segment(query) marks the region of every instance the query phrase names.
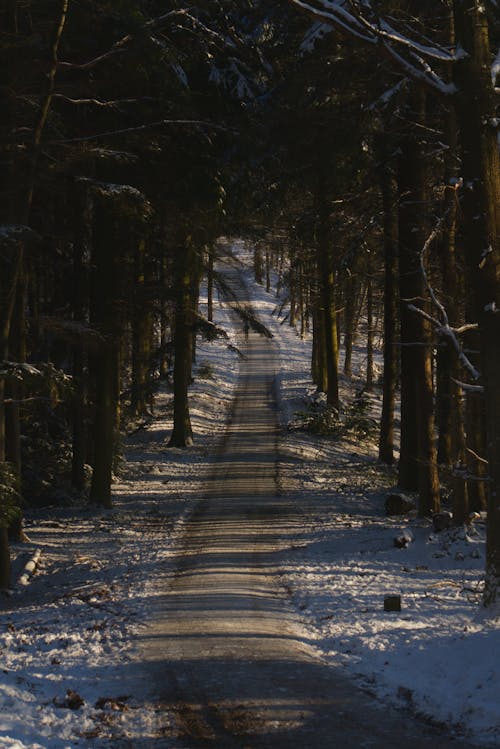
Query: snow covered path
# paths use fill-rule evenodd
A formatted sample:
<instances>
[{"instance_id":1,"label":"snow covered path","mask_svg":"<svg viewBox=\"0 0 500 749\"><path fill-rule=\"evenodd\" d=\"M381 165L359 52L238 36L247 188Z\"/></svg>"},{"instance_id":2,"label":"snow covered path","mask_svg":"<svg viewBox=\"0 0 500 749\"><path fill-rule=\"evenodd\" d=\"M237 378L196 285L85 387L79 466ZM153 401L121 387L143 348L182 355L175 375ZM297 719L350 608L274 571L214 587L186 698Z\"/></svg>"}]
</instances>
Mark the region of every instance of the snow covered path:
<instances>
[{"instance_id":1,"label":"snow covered path","mask_svg":"<svg viewBox=\"0 0 500 749\"><path fill-rule=\"evenodd\" d=\"M14 548L18 562L39 548L42 554L33 576L0 603L0 749L226 749L374 747L469 747L460 741L445 741L440 725L484 747L499 746L500 622L486 619L478 607L484 559L484 523L435 534L429 519L384 516L384 497L394 484L393 473L376 462L376 437L360 438L349 432L332 438L287 427L318 397L310 380L311 336L301 339L279 311L280 300L253 281L250 253L239 252L253 308L274 336L272 346L261 336L250 335L251 357L239 365L238 348L244 348L242 324L219 298L214 307L215 321L230 337L198 342L195 379L190 392L190 409L196 440L191 450L165 448L172 428L172 392L164 383L158 390L154 416L127 437L124 463L114 489L113 510L83 506L78 498L30 512L26 520L31 543ZM353 378L341 380L343 402L347 404L363 384L364 348L356 346ZM385 593L402 593L402 611L388 614L382 608ZM214 463L236 392L232 432ZM407 549L394 548L394 535L408 529L415 538ZM238 273L228 265L229 280L241 287ZM203 289L200 311L207 313L207 297ZM278 414L271 408L272 396L280 399ZM438 727L433 735L424 727L431 722ZM417 714L425 719L416 725L409 716Z\"/></svg>"},{"instance_id":2,"label":"snow covered path","mask_svg":"<svg viewBox=\"0 0 500 749\"><path fill-rule=\"evenodd\" d=\"M164 743L154 742L151 746L230 749L282 749L293 746L313 749L321 747L418 749L457 746L426 726L406 720L401 713L388 711L323 660L313 635L291 604L286 587L282 583L283 561L299 538L304 519L300 508L279 493L276 485L277 429L273 389L276 368L273 346L266 338L250 332L232 423L224 448L215 465L206 495L186 524L184 535L177 549L175 567L158 578L156 585L162 590L151 613L152 622L142 639L144 660L165 711L175 717Z\"/></svg>"}]
</instances>

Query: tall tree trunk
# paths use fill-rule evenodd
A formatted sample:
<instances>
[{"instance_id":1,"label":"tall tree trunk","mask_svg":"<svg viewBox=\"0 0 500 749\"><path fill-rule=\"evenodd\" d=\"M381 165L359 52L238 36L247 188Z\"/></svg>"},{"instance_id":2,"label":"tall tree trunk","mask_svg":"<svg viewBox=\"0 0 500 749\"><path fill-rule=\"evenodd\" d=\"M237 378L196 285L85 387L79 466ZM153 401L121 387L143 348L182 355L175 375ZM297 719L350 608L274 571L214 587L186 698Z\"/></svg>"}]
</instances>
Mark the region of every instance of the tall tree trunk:
<instances>
[{"instance_id":1,"label":"tall tree trunk","mask_svg":"<svg viewBox=\"0 0 500 749\"><path fill-rule=\"evenodd\" d=\"M444 195L442 203L445 220L439 249L444 302L451 325L458 326L464 315L459 301L465 297L465 291L460 277L458 251L456 240L457 216L458 201L457 196L457 175L461 173L461 166L458 152L458 129L455 105L451 102L446 102L444 108L443 127L447 148L444 154L444 171L443 175ZM465 439L462 403L463 399L462 390L459 381L464 378L456 352L448 339L441 341L438 349L436 379L437 384L436 409L438 436L438 462L450 468L463 468L465 461ZM468 495L466 482L459 477L454 480L453 499L453 517L457 524L463 523L468 516ZM455 27L452 1L448 0L446 18L447 42L451 50L456 46ZM447 78L452 79L452 65L448 65Z\"/></svg>"},{"instance_id":2,"label":"tall tree trunk","mask_svg":"<svg viewBox=\"0 0 500 749\"><path fill-rule=\"evenodd\" d=\"M366 383L366 390L370 393L373 389L373 362L374 346L373 342L374 336L373 296L373 285L371 277L368 277L367 282L367 354Z\"/></svg>"},{"instance_id":3,"label":"tall tree trunk","mask_svg":"<svg viewBox=\"0 0 500 749\"><path fill-rule=\"evenodd\" d=\"M210 244L208 250L207 284L207 317L208 321L213 322L213 308L214 274L214 249L213 244Z\"/></svg>"},{"instance_id":4,"label":"tall tree trunk","mask_svg":"<svg viewBox=\"0 0 500 749\"><path fill-rule=\"evenodd\" d=\"M185 246L178 251L175 258L176 268L176 297L175 320L174 361L174 423L169 445L173 447L186 447L193 445L193 436L189 410L189 404L188 391L191 380L193 348L193 302L192 293L193 275L195 271L195 255L190 237Z\"/></svg>"},{"instance_id":5,"label":"tall tree trunk","mask_svg":"<svg viewBox=\"0 0 500 749\"><path fill-rule=\"evenodd\" d=\"M8 588L10 583L11 567L9 544L8 531L7 527L0 526L0 590Z\"/></svg>"},{"instance_id":6,"label":"tall tree trunk","mask_svg":"<svg viewBox=\"0 0 500 749\"><path fill-rule=\"evenodd\" d=\"M271 289L271 255L269 250L266 250L265 257L266 279L266 291L269 293Z\"/></svg>"},{"instance_id":7,"label":"tall tree trunk","mask_svg":"<svg viewBox=\"0 0 500 749\"><path fill-rule=\"evenodd\" d=\"M465 464L470 478L467 482L466 488L470 510L478 512L487 510L488 502L488 472L486 456L486 437L485 433L486 423L484 396L476 392L466 392L465 417L466 432L465 445ZM468 351L475 350L467 344L474 338L475 347L478 348L477 340L478 336L467 335L464 342ZM479 357L473 356L469 353L469 358L475 362Z\"/></svg>"},{"instance_id":8,"label":"tall tree trunk","mask_svg":"<svg viewBox=\"0 0 500 749\"><path fill-rule=\"evenodd\" d=\"M488 507L487 552L484 604L491 607L500 600L500 306L500 163L496 122L496 99L491 76L491 58L487 15L482 0L456 0L454 6L457 41L468 54L456 64L456 80L459 89L458 109L461 134L464 189L462 201L466 260L473 290L476 313L479 325L482 379L484 390L486 421L488 472L490 483Z\"/></svg>"},{"instance_id":9,"label":"tall tree trunk","mask_svg":"<svg viewBox=\"0 0 500 749\"><path fill-rule=\"evenodd\" d=\"M324 317L321 307L315 305L313 312L313 336L312 359L312 376L313 382L317 387L319 392L327 393L328 384L328 375L326 351Z\"/></svg>"},{"instance_id":10,"label":"tall tree trunk","mask_svg":"<svg viewBox=\"0 0 500 749\"><path fill-rule=\"evenodd\" d=\"M144 238L139 238L136 245L135 256L135 271L134 302L132 324L132 372L131 395L131 409L133 414L139 417L144 417L148 411L148 398L149 394L152 352L152 315L151 306L147 294L147 281L146 244Z\"/></svg>"},{"instance_id":11,"label":"tall tree trunk","mask_svg":"<svg viewBox=\"0 0 500 749\"><path fill-rule=\"evenodd\" d=\"M160 270L160 284L161 288L160 301L160 351L159 372L161 379L166 379L168 375L170 366L170 356L167 351L169 342L168 337L169 332L168 317L168 306L166 301L167 289L167 260L166 255L162 255Z\"/></svg>"},{"instance_id":12,"label":"tall tree trunk","mask_svg":"<svg viewBox=\"0 0 500 749\"><path fill-rule=\"evenodd\" d=\"M73 191L73 218L76 229L73 239L73 292L72 307L73 321L85 324L88 318L88 269L85 257L90 242L91 226L91 217L90 198L87 191L74 186ZM86 438L85 416L87 408L87 380L85 369L87 358L84 342L77 342L73 351L73 384L74 388L73 399L72 472L72 486L80 492L85 488L85 466L87 449Z\"/></svg>"},{"instance_id":13,"label":"tall tree trunk","mask_svg":"<svg viewBox=\"0 0 500 749\"><path fill-rule=\"evenodd\" d=\"M192 325L193 329L192 342L192 366L196 365L197 357L197 343L196 328L195 324L197 315L199 310L199 303L200 291L201 277L199 277L197 269L195 267L191 282L191 293Z\"/></svg>"},{"instance_id":14,"label":"tall tree trunk","mask_svg":"<svg viewBox=\"0 0 500 749\"><path fill-rule=\"evenodd\" d=\"M298 306L297 301L297 290L296 267L297 261L295 252L290 261L289 278L289 305L290 309L289 316L289 327L295 328L297 317L297 310Z\"/></svg>"},{"instance_id":15,"label":"tall tree trunk","mask_svg":"<svg viewBox=\"0 0 500 749\"><path fill-rule=\"evenodd\" d=\"M23 396L24 389L20 383L10 383L7 389L8 398L11 402L6 407L6 431L5 435L6 453L6 459L12 466L17 476L21 478L21 428L19 403ZM26 293L26 273L22 266L18 279L18 284L15 295L15 302L10 330L9 355L13 360L22 363L27 359L26 339L25 301Z\"/></svg>"},{"instance_id":16,"label":"tall tree trunk","mask_svg":"<svg viewBox=\"0 0 500 749\"><path fill-rule=\"evenodd\" d=\"M1 223L28 225L30 221L38 162L42 146L42 140L55 89L55 80L58 64L58 52L66 21L69 0L62 0L60 4L56 24L50 44L50 51L45 88L42 94L40 106L32 131L33 135L28 161L19 166L9 153L7 158L8 168L2 162L2 170L9 183L5 195L15 195L15 201L4 200L0 213ZM3 261L2 273L0 279L0 361L7 359L9 352L9 338L14 311L16 307L16 297L20 291L19 281L24 271L24 243L20 241L13 245L9 241L6 247L0 245ZM7 528L0 528L0 582L4 582L10 573L10 557ZM5 412L5 383L0 380L0 462L5 461L5 435L6 431ZM10 27L8 31L14 36L18 34L17 17L17 9L15 5L6 13L6 20ZM5 90L10 93L9 68L0 80ZM10 123L11 108L7 106L7 111L3 113L10 134L14 119ZM8 173L12 167L17 173L11 183Z\"/></svg>"},{"instance_id":17,"label":"tall tree trunk","mask_svg":"<svg viewBox=\"0 0 500 749\"><path fill-rule=\"evenodd\" d=\"M112 209L99 199L96 203L93 242L93 279L91 321L101 333L104 340L97 352L93 353L94 361L93 368L95 377L94 455L92 480L90 494L90 500L105 507L111 507L111 485L116 443L116 427L119 395L117 391L120 338L120 330L118 313L119 265L116 254L119 241L118 219L112 215Z\"/></svg>"},{"instance_id":18,"label":"tall tree trunk","mask_svg":"<svg viewBox=\"0 0 500 749\"><path fill-rule=\"evenodd\" d=\"M398 191L395 173L384 147L380 153L381 167L381 185L384 220L384 350L383 399L379 441L379 458L383 463L392 464L394 460L394 420L396 385L398 373L398 360L396 344L396 335L398 324L398 222L397 195Z\"/></svg>"},{"instance_id":19,"label":"tall tree trunk","mask_svg":"<svg viewBox=\"0 0 500 749\"><path fill-rule=\"evenodd\" d=\"M303 270L304 266L302 261L300 260L298 270L299 303L300 317L300 336L302 340L305 338L307 327L307 314L306 295L304 274Z\"/></svg>"},{"instance_id":20,"label":"tall tree trunk","mask_svg":"<svg viewBox=\"0 0 500 749\"><path fill-rule=\"evenodd\" d=\"M20 492L22 497L22 470L20 403L25 393L25 389L21 383L11 383L8 388L11 403L6 406L6 433L5 437L6 459L11 466L17 478ZM9 354L15 361L23 363L27 360L26 323L25 315L27 280L26 273L23 266L19 277L11 328L10 333ZM8 532L10 540L18 542L22 540L22 515L20 511L18 516L9 526Z\"/></svg>"},{"instance_id":21,"label":"tall tree trunk","mask_svg":"<svg viewBox=\"0 0 500 749\"><path fill-rule=\"evenodd\" d=\"M425 93L417 87L410 98L412 126L402 137L399 171L400 209L399 232L399 257L401 316L401 451L399 470L399 484L403 489L419 490L419 514L425 516L438 510L440 501L436 449L434 438L434 410L430 328L426 320L419 314L409 308L410 303L418 307L426 294L420 263L420 256L426 240L427 220L426 172L424 158L425 143L421 139L420 130L416 133L413 124L414 119L422 127L425 123Z\"/></svg>"},{"instance_id":22,"label":"tall tree trunk","mask_svg":"<svg viewBox=\"0 0 500 749\"><path fill-rule=\"evenodd\" d=\"M445 194L443 205L446 218L440 248L441 271L444 295L444 302L451 325L457 326L460 321L461 313L459 301L463 296L459 275L456 245L456 230L457 196L450 180L458 173L456 151L457 145L456 128L452 111L446 113L445 129L448 135L447 140L448 150L445 159ZM439 435L438 450L438 462L448 466L453 465L459 457L460 446L463 442L458 431L463 431L460 415L462 397L459 382L461 378L460 365L455 351L448 341L443 341L439 347L437 363L437 422Z\"/></svg>"},{"instance_id":23,"label":"tall tree trunk","mask_svg":"<svg viewBox=\"0 0 500 749\"><path fill-rule=\"evenodd\" d=\"M325 348L327 371L327 403L337 409L339 408L338 358L338 339L335 294L335 273L333 267L329 213L329 205L326 192L327 186L324 165L319 162L316 196L317 223L316 230L316 240L317 260L319 272L320 297L323 317Z\"/></svg>"},{"instance_id":24,"label":"tall tree trunk","mask_svg":"<svg viewBox=\"0 0 500 749\"><path fill-rule=\"evenodd\" d=\"M355 319L356 294L359 290L356 283L353 275L351 274L344 279L344 311L343 315L344 325L344 366L343 371L346 378L350 379L352 376L352 355L355 335L354 331Z\"/></svg>"},{"instance_id":25,"label":"tall tree trunk","mask_svg":"<svg viewBox=\"0 0 500 749\"><path fill-rule=\"evenodd\" d=\"M263 257L262 250L259 244L257 243L254 249L254 277L257 284L263 284L264 276L264 262Z\"/></svg>"}]
</instances>

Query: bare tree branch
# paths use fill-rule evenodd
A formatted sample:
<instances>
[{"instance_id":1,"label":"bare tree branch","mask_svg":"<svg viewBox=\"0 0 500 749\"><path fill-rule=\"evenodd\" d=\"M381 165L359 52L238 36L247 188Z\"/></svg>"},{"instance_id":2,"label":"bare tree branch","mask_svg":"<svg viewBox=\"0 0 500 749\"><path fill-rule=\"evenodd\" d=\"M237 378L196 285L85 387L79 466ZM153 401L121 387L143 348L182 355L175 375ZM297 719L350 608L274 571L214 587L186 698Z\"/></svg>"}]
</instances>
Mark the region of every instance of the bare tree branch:
<instances>
[{"instance_id":1,"label":"bare tree branch","mask_svg":"<svg viewBox=\"0 0 500 749\"><path fill-rule=\"evenodd\" d=\"M224 46L234 46L233 42L207 26L201 21L190 13L185 9L176 9L163 14L144 23L136 33L129 33L116 42L106 51L94 58L83 63L75 63L62 61L58 61L58 68L62 70L78 70L83 71L91 69L103 62L115 56L126 52L129 45L138 38L140 32L150 32L160 28L168 21L172 19L188 20L194 26L196 30L201 31L212 40Z\"/></svg>"},{"instance_id":2,"label":"bare tree branch","mask_svg":"<svg viewBox=\"0 0 500 749\"><path fill-rule=\"evenodd\" d=\"M230 128L213 122L197 120L176 120L165 119L136 126L97 133L91 135L74 138L53 140L51 144L63 144L83 142L135 132L143 131L152 128L170 125L200 127L227 132L236 132Z\"/></svg>"},{"instance_id":3,"label":"bare tree branch","mask_svg":"<svg viewBox=\"0 0 500 749\"><path fill-rule=\"evenodd\" d=\"M133 104L145 101L154 101L153 97L146 97L112 100L102 100L94 98L72 98L60 93L55 93L53 96L54 99L58 99L70 104L79 105L92 105L104 108L115 108L124 104Z\"/></svg>"}]
</instances>

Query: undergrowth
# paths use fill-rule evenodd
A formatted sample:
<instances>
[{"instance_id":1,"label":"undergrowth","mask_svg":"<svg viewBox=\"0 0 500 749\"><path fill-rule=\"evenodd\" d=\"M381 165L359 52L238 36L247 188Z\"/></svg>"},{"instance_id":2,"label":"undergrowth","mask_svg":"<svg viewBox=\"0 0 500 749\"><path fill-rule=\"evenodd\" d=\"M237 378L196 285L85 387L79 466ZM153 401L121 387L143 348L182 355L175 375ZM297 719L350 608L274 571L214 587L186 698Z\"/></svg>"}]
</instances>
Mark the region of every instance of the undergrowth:
<instances>
[{"instance_id":1,"label":"undergrowth","mask_svg":"<svg viewBox=\"0 0 500 749\"><path fill-rule=\"evenodd\" d=\"M348 404L339 410L320 399L314 398L309 401L305 410L296 413L288 428L292 431L303 431L322 436L339 437L345 434L353 434L358 437L366 437L371 436L376 432L377 426L376 420L371 416L371 404L370 399L365 393L361 392Z\"/></svg>"}]
</instances>

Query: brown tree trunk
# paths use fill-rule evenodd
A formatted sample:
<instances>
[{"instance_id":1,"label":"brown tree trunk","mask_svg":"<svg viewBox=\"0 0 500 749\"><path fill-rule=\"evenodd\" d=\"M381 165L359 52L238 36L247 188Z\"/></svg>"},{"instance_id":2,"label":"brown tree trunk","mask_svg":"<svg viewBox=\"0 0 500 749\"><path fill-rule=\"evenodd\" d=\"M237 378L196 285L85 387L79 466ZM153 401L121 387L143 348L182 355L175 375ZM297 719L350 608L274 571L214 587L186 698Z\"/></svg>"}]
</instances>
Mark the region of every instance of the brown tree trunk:
<instances>
[{"instance_id":1,"label":"brown tree trunk","mask_svg":"<svg viewBox=\"0 0 500 749\"><path fill-rule=\"evenodd\" d=\"M262 250L259 244L256 244L254 250L254 277L257 284L263 284L264 276L264 262L263 257Z\"/></svg>"},{"instance_id":2,"label":"brown tree trunk","mask_svg":"<svg viewBox=\"0 0 500 749\"><path fill-rule=\"evenodd\" d=\"M468 54L456 66L456 80L459 89L458 110L461 134L464 187L462 202L466 260L471 281L480 336L481 364L486 420L488 472L490 484L488 507L487 553L484 604L492 607L500 598L500 319L500 165L496 122L496 100L491 75L491 56L489 42L488 18L481 0L456 0L454 6L457 41Z\"/></svg>"},{"instance_id":3,"label":"brown tree trunk","mask_svg":"<svg viewBox=\"0 0 500 749\"><path fill-rule=\"evenodd\" d=\"M119 263L116 254L120 239L118 220L104 201L96 200L93 240L93 265L91 322L100 332L104 340L97 351L93 353L93 367L95 378L95 410L93 435L94 449L93 470L90 497L91 501L106 507L111 507L111 484L116 442L116 428L119 394L117 390L120 341L120 330L118 310L119 274Z\"/></svg>"},{"instance_id":4,"label":"brown tree trunk","mask_svg":"<svg viewBox=\"0 0 500 749\"><path fill-rule=\"evenodd\" d=\"M366 391L370 393L373 389L373 381L374 377L373 372L374 342L373 344L374 334L373 298L373 285L371 277L367 278L367 357L366 380Z\"/></svg>"},{"instance_id":5,"label":"brown tree trunk","mask_svg":"<svg viewBox=\"0 0 500 749\"><path fill-rule=\"evenodd\" d=\"M317 223L316 230L316 241L317 261L319 273L319 287L324 329L325 350L327 371L327 403L337 409L339 408L338 358L338 339L335 296L335 273L333 267L329 213L329 206L326 192L327 184L324 171L324 164L318 163L318 178L316 196Z\"/></svg>"},{"instance_id":6,"label":"brown tree trunk","mask_svg":"<svg viewBox=\"0 0 500 749\"><path fill-rule=\"evenodd\" d=\"M186 447L193 445L193 435L190 417L188 392L191 379L193 351L193 296L192 292L193 278L195 271L195 256L191 241L187 238L186 245L177 252L175 260L176 264L176 298L175 321L174 360L174 419L173 430L168 445L172 447Z\"/></svg>"},{"instance_id":7,"label":"brown tree trunk","mask_svg":"<svg viewBox=\"0 0 500 749\"><path fill-rule=\"evenodd\" d=\"M352 375L352 356L355 334L354 330L355 322L355 316L356 296L358 289L353 276L350 275L344 279L344 310L343 314L344 328L344 365L343 372L346 378L350 379Z\"/></svg>"},{"instance_id":8,"label":"brown tree trunk","mask_svg":"<svg viewBox=\"0 0 500 749\"><path fill-rule=\"evenodd\" d=\"M402 137L399 174L400 208L399 233L399 257L401 316L401 451L399 470L399 484L401 488L419 491L419 514L425 516L439 510L440 501L436 449L434 438L434 410L430 328L423 316L409 308L410 303L419 307L426 294L420 263L420 256L426 240L427 224L427 203L425 157L424 153L425 145L420 136L420 130L415 131L413 119L424 126L425 94L418 87L410 98L412 126Z\"/></svg>"},{"instance_id":9,"label":"brown tree trunk","mask_svg":"<svg viewBox=\"0 0 500 749\"><path fill-rule=\"evenodd\" d=\"M20 409L19 405L24 393L24 389L20 383L10 383L7 388L7 395L10 402L6 407L5 443L6 447L6 459L12 466L17 476L21 478L21 432ZM11 326L10 330L9 355L13 360L22 363L27 361L26 341L25 299L26 293L26 276L23 266L19 275Z\"/></svg>"},{"instance_id":10,"label":"brown tree trunk","mask_svg":"<svg viewBox=\"0 0 500 749\"><path fill-rule=\"evenodd\" d=\"M214 269L214 248L211 243L208 250L207 284L207 317L208 321L213 322L213 315Z\"/></svg>"},{"instance_id":11,"label":"brown tree trunk","mask_svg":"<svg viewBox=\"0 0 500 749\"><path fill-rule=\"evenodd\" d=\"M145 240L141 237L137 242L135 254L135 269L134 302L132 325L132 372L131 395L131 410L134 415L140 417L146 416L148 412L149 395L151 385L150 381L152 350L152 328L153 324L151 306L147 296L147 265L145 256L146 250Z\"/></svg>"},{"instance_id":12,"label":"brown tree trunk","mask_svg":"<svg viewBox=\"0 0 500 749\"><path fill-rule=\"evenodd\" d=\"M488 469L486 457L485 414L484 396L474 392L466 392L465 418L466 433L465 444L465 455L464 462L470 478L467 482L466 488L468 499L468 505L471 511L481 512L487 510L488 500ZM471 336L467 336L465 343L471 340ZM476 342L477 348L477 336L475 336ZM473 357L474 361L479 357Z\"/></svg>"},{"instance_id":13,"label":"brown tree trunk","mask_svg":"<svg viewBox=\"0 0 500 749\"><path fill-rule=\"evenodd\" d=\"M289 327L295 328L297 317L297 311L298 307L297 298L297 290L296 269L297 261L295 251L290 260L289 279L289 305L290 309L289 316Z\"/></svg>"},{"instance_id":14,"label":"brown tree trunk","mask_svg":"<svg viewBox=\"0 0 500 749\"><path fill-rule=\"evenodd\" d=\"M383 463L392 464L394 460L394 420L396 385L398 373L398 358L396 344L396 337L398 326L398 220L397 195L398 191L395 173L384 148L380 150L381 168L381 185L384 220L384 350L383 399L379 441L379 458Z\"/></svg>"},{"instance_id":15,"label":"brown tree trunk","mask_svg":"<svg viewBox=\"0 0 500 749\"><path fill-rule=\"evenodd\" d=\"M10 557L8 533L8 529L6 527L0 526L0 590L8 588L10 583L11 566Z\"/></svg>"},{"instance_id":16,"label":"brown tree trunk","mask_svg":"<svg viewBox=\"0 0 500 749\"><path fill-rule=\"evenodd\" d=\"M328 376L326 350L324 327L324 316L320 306L315 306L313 310L313 340L312 363L312 376L313 382L317 387L319 392L327 393L328 385Z\"/></svg>"},{"instance_id":17,"label":"brown tree trunk","mask_svg":"<svg viewBox=\"0 0 500 749\"><path fill-rule=\"evenodd\" d=\"M73 239L73 291L72 308L73 320L82 324L86 324L88 317L88 269L85 260L85 254L90 242L91 230L91 215L90 198L87 191L82 190L75 186L73 200L73 219L76 229ZM85 419L87 408L87 394L88 384L85 369L87 358L84 342L75 343L73 354L73 383L74 387L73 402L72 469L72 486L80 492L85 488L85 466L87 451L87 445Z\"/></svg>"},{"instance_id":18,"label":"brown tree trunk","mask_svg":"<svg viewBox=\"0 0 500 749\"><path fill-rule=\"evenodd\" d=\"M447 340L439 345L437 363L437 423L439 435L438 448L438 462L451 467L460 457L460 446L463 442L459 434L463 429L461 415L461 389L458 383L462 377L460 366L456 352ZM446 139L449 146L450 156L447 160L444 179L445 185L445 195L443 206L446 218L441 244L441 271L445 304L450 323L455 326L459 326L461 314L459 301L463 296L459 275L456 246L456 225L457 199L454 187L449 183L452 177L457 174L456 153L457 138L453 131L457 129L448 123L447 131L451 135ZM447 120L454 117L451 112L446 115Z\"/></svg>"},{"instance_id":19,"label":"brown tree trunk","mask_svg":"<svg viewBox=\"0 0 500 749\"><path fill-rule=\"evenodd\" d=\"M300 336L302 340L305 338L307 327L307 311L305 282L303 261L300 261L298 271L299 300L300 320Z\"/></svg>"},{"instance_id":20,"label":"brown tree trunk","mask_svg":"<svg viewBox=\"0 0 500 749\"><path fill-rule=\"evenodd\" d=\"M165 298L167 294L167 278L168 274L167 263L167 258L163 254L160 267L160 283L161 287L160 302L160 347L159 374L162 379L166 379L168 375L170 364L170 356L167 351L169 341L168 338L169 332L168 317L168 306Z\"/></svg>"}]
</instances>

